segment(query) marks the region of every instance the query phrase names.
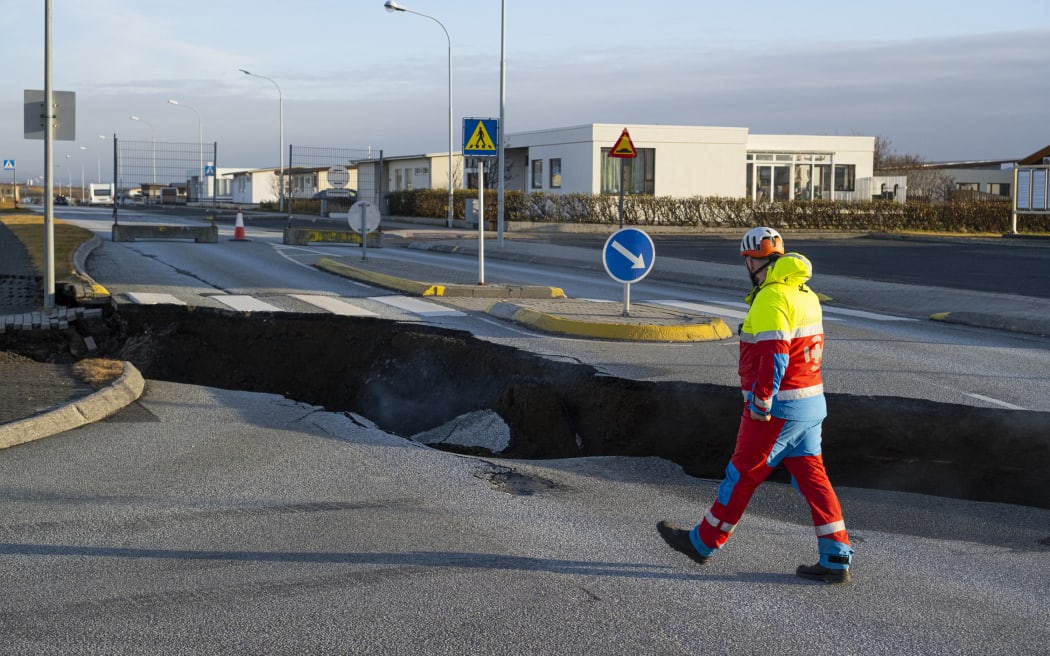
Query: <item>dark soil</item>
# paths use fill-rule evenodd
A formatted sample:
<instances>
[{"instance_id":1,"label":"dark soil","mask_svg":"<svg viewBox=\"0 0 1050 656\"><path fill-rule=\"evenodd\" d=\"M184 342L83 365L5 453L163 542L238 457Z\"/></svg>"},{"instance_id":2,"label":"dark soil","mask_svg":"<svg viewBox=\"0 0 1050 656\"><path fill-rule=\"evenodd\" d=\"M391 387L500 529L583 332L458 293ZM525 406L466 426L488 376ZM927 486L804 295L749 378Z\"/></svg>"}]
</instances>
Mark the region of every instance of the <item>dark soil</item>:
<instances>
[{"instance_id":1,"label":"dark soil","mask_svg":"<svg viewBox=\"0 0 1050 656\"><path fill-rule=\"evenodd\" d=\"M612 455L661 457L680 464L687 473L706 478L721 478L734 444L741 404L738 389L720 386L673 382L642 382L601 375L589 366L555 361L480 340L465 332L381 320L314 314L242 314L229 311L169 306L127 306L89 327L101 355L131 361L146 378L241 390L275 393L337 412L348 411L365 416L389 432L409 437L476 410L496 411L510 428L511 444L500 456L519 458L551 458ZM1050 508L1050 413L984 409L904 398L828 395L830 417L825 422L825 461L835 485L877 488ZM87 327L78 325L79 335L66 337L72 346L13 344L0 334L0 347L36 355L46 350L74 360ZM774 480L788 480L779 472Z\"/></svg>"}]
</instances>

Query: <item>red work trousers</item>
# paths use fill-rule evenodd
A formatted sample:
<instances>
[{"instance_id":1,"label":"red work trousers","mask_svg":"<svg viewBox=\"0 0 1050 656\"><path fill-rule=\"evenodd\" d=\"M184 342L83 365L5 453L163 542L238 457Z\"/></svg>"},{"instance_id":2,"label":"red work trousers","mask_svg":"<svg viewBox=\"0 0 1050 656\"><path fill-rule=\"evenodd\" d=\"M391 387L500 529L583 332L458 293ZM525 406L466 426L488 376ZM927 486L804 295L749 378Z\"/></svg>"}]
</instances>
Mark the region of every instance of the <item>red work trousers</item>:
<instances>
[{"instance_id":1,"label":"red work trousers","mask_svg":"<svg viewBox=\"0 0 1050 656\"><path fill-rule=\"evenodd\" d=\"M821 563L828 560L836 566L848 565L852 551L843 520L840 503L827 477L820 449L821 421L789 421L774 417L765 422L751 419L745 407L738 432L735 450L726 471L726 476L719 488L718 498L693 533L703 545L697 545L701 553L719 549L729 538L743 514L755 490L782 461L792 477L794 484L808 503L817 535Z\"/></svg>"}]
</instances>

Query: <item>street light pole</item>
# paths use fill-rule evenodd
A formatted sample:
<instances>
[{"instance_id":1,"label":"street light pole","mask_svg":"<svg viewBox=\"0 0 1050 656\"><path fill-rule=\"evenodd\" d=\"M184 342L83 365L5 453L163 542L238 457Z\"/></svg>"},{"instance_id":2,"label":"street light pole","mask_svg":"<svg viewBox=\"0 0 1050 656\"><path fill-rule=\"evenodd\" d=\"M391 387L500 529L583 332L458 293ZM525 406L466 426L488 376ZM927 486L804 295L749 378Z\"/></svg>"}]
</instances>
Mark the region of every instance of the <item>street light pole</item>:
<instances>
[{"instance_id":1,"label":"street light pole","mask_svg":"<svg viewBox=\"0 0 1050 656\"><path fill-rule=\"evenodd\" d=\"M99 151L98 156L98 173L97 171L98 178L97 182L101 184L101 157ZM98 139L105 141L107 137L104 135L98 135ZM115 190L114 193L115 195Z\"/></svg>"},{"instance_id":2,"label":"street light pole","mask_svg":"<svg viewBox=\"0 0 1050 656\"><path fill-rule=\"evenodd\" d=\"M502 0L501 18L500 95L499 123L497 132L499 140L498 149L498 165L497 212L498 236L497 243L498 247L502 247L505 227L505 149L504 145L506 132L505 123L506 77L505 55L506 37L506 0Z\"/></svg>"},{"instance_id":3,"label":"street light pole","mask_svg":"<svg viewBox=\"0 0 1050 656\"><path fill-rule=\"evenodd\" d=\"M81 156L80 160L82 172L81 179L81 201L83 202L85 195L85 168L83 158ZM80 146L79 149L85 151L87 150L85 146Z\"/></svg>"},{"instance_id":4,"label":"street light pole","mask_svg":"<svg viewBox=\"0 0 1050 656\"><path fill-rule=\"evenodd\" d=\"M97 182L101 184L101 157L100 152L96 151L97 161L97 176L98 178ZM84 146L79 146L80 150L87 152L88 148Z\"/></svg>"},{"instance_id":5,"label":"street light pole","mask_svg":"<svg viewBox=\"0 0 1050 656\"><path fill-rule=\"evenodd\" d=\"M415 14L430 19L439 25L444 32L448 43L448 144L448 202L447 227L451 228L454 216L453 163L453 97L452 74L452 45L448 31L440 21L432 16L408 9L393 0L386 0L384 6L388 12L401 12Z\"/></svg>"},{"instance_id":6,"label":"street light pole","mask_svg":"<svg viewBox=\"0 0 1050 656\"><path fill-rule=\"evenodd\" d=\"M263 79L268 81L274 85L278 92L279 98L279 119L280 129L279 156L280 168L279 183L280 187L279 192L280 211L283 212L285 207L284 172L284 133L283 110L283 94L279 85L271 78L250 72L244 69L237 69L246 75Z\"/></svg>"},{"instance_id":7,"label":"street light pole","mask_svg":"<svg viewBox=\"0 0 1050 656\"><path fill-rule=\"evenodd\" d=\"M156 184L156 149L155 147L156 143L154 126L149 122L137 116L133 115L129 118L134 121L140 121L146 124L150 128L151 134L152 165L153 169L152 176L152 180L153 184Z\"/></svg>"},{"instance_id":8,"label":"street light pole","mask_svg":"<svg viewBox=\"0 0 1050 656\"><path fill-rule=\"evenodd\" d=\"M202 118L199 111L195 108L189 105L181 104L175 99L168 99L168 103L173 105L185 107L192 110L197 116L198 124L199 162L197 182L197 199L198 203L203 203L203 193L205 189L203 170L204 170L203 163Z\"/></svg>"}]
</instances>

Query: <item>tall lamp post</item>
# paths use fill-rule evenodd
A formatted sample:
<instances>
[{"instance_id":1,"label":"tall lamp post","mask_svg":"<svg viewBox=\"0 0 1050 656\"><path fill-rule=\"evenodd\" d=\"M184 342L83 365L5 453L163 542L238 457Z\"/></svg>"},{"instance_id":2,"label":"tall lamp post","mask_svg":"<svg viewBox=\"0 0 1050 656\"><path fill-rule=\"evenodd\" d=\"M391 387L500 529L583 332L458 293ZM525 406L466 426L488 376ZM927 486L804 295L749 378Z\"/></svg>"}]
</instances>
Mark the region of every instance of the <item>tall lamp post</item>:
<instances>
[{"instance_id":1,"label":"tall lamp post","mask_svg":"<svg viewBox=\"0 0 1050 656\"><path fill-rule=\"evenodd\" d=\"M150 128L151 134L152 165L153 170L152 175L152 180L153 184L156 184L156 143L154 126L149 122L137 116L133 115L129 118L134 121L139 121L144 123Z\"/></svg>"},{"instance_id":2,"label":"tall lamp post","mask_svg":"<svg viewBox=\"0 0 1050 656\"><path fill-rule=\"evenodd\" d=\"M81 168L81 195L80 200L82 204L85 196L85 174L84 163L82 158L80 158ZM70 178L69 193L71 197L71 170L70 173ZM68 159L72 159L73 155L67 154L65 157ZM82 146L81 149L85 149Z\"/></svg>"},{"instance_id":3,"label":"tall lamp post","mask_svg":"<svg viewBox=\"0 0 1050 656\"><path fill-rule=\"evenodd\" d=\"M280 86L272 79L268 77L252 73L244 69L237 69L246 75L263 79L268 81L274 85L278 92L279 98L279 117L280 133L279 152L280 172L279 181L280 187L279 191L280 207L280 211L283 212L285 207L284 174L284 159L283 155L284 147L283 97Z\"/></svg>"},{"instance_id":4,"label":"tall lamp post","mask_svg":"<svg viewBox=\"0 0 1050 656\"><path fill-rule=\"evenodd\" d=\"M101 157L100 152L96 151L97 161L97 182L101 184ZM79 149L86 152L88 151L88 148L84 146L80 146Z\"/></svg>"},{"instance_id":5,"label":"tall lamp post","mask_svg":"<svg viewBox=\"0 0 1050 656\"><path fill-rule=\"evenodd\" d=\"M444 25L437 19L432 16L419 12L411 10L401 5L394 0L386 0L384 6L388 12L401 12L415 14L430 19L439 25L444 32L448 43L448 129L448 204L447 227L452 227L454 213L453 170L453 105L452 68L452 48L450 36Z\"/></svg>"},{"instance_id":6,"label":"tall lamp post","mask_svg":"<svg viewBox=\"0 0 1050 656\"><path fill-rule=\"evenodd\" d=\"M180 104L178 100L174 99L168 99L168 103L172 105L184 107L190 109L197 115L198 125L199 161L199 166L197 172L197 199L198 203L203 203L203 193L205 189L204 180L202 128L202 118L200 112L194 107L184 104Z\"/></svg>"},{"instance_id":7,"label":"tall lamp post","mask_svg":"<svg viewBox=\"0 0 1050 656\"><path fill-rule=\"evenodd\" d=\"M100 154L99 157L99 161L98 168L99 166L98 175L98 182L101 183L101 175ZM98 139L104 141L108 138L104 135L98 135ZM114 192L115 194L115 189Z\"/></svg>"}]
</instances>

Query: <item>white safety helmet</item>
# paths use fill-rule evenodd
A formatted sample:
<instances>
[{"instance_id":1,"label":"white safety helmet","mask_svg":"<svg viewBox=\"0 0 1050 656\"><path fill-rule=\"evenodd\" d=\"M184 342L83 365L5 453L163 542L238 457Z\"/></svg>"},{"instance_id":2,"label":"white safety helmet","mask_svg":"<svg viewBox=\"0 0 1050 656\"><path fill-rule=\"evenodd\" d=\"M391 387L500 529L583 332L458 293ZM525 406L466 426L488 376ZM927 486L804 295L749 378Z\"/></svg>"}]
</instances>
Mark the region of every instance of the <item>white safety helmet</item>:
<instances>
[{"instance_id":1,"label":"white safety helmet","mask_svg":"<svg viewBox=\"0 0 1050 656\"><path fill-rule=\"evenodd\" d=\"M785 253L784 241L777 231L768 227L758 227L750 229L743 237L740 246L740 255L758 258L765 258L775 254L781 255Z\"/></svg>"}]
</instances>

